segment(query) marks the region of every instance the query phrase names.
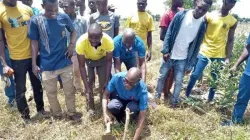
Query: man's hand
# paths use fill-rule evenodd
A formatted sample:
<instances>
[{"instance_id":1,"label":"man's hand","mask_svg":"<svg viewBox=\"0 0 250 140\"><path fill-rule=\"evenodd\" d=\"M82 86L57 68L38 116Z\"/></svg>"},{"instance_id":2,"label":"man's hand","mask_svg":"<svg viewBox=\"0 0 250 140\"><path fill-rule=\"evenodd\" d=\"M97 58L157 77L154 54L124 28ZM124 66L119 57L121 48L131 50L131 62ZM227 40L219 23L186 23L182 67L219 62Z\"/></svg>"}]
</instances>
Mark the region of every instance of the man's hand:
<instances>
[{"instance_id":1,"label":"man's hand","mask_svg":"<svg viewBox=\"0 0 250 140\"><path fill-rule=\"evenodd\" d=\"M230 71L235 72L237 71L237 66L234 65L230 70Z\"/></svg>"},{"instance_id":2,"label":"man's hand","mask_svg":"<svg viewBox=\"0 0 250 140\"><path fill-rule=\"evenodd\" d=\"M225 59L225 64L228 65L230 64L230 59L228 58Z\"/></svg>"},{"instance_id":3,"label":"man's hand","mask_svg":"<svg viewBox=\"0 0 250 140\"><path fill-rule=\"evenodd\" d=\"M185 71L186 76L187 75L191 73L191 70L186 70L188 71Z\"/></svg>"},{"instance_id":4,"label":"man's hand","mask_svg":"<svg viewBox=\"0 0 250 140\"><path fill-rule=\"evenodd\" d=\"M73 55L74 48L73 44L70 44L66 53L68 59L70 59Z\"/></svg>"},{"instance_id":5,"label":"man's hand","mask_svg":"<svg viewBox=\"0 0 250 140\"><path fill-rule=\"evenodd\" d=\"M108 116L110 115L104 114L104 123L106 124L110 122L111 122L111 118Z\"/></svg>"},{"instance_id":6,"label":"man's hand","mask_svg":"<svg viewBox=\"0 0 250 140\"><path fill-rule=\"evenodd\" d=\"M166 62L169 60L170 56L168 53L163 55L163 60Z\"/></svg>"},{"instance_id":7,"label":"man's hand","mask_svg":"<svg viewBox=\"0 0 250 140\"><path fill-rule=\"evenodd\" d=\"M150 61L151 59L151 53L152 55L151 51L149 51L146 56L146 61Z\"/></svg>"},{"instance_id":8,"label":"man's hand","mask_svg":"<svg viewBox=\"0 0 250 140\"><path fill-rule=\"evenodd\" d=\"M40 72L40 68L36 65L33 65L32 67L32 71L35 76L38 77L38 73Z\"/></svg>"},{"instance_id":9,"label":"man's hand","mask_svg":"<svg viewBox=\"0 0 250 140\"><path fill-rule=\"evenodd\" d=\"M3 65L3 74L7 77L8 77L12 76L14 72L13 69L12 70L9 66L5 65L4 67Z\"/></svg>"}]
</instances>

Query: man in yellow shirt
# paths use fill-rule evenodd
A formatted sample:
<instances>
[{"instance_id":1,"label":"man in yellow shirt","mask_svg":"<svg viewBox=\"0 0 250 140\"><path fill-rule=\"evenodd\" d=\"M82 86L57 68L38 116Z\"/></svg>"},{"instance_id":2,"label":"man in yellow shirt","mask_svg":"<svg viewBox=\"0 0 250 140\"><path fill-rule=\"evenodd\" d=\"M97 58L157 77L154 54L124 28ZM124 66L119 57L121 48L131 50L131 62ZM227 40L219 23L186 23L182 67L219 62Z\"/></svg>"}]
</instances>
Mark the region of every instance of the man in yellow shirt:
<instances>
[{"instance_id":1,"label":"man in yellow shirt","mask_svg":"<svg viewBox=\"0 0 250 140\"><path fill-rule=\"evenodd\" d=\"M234 36L235 30L237 26L237 21L229 12L235 5L237 0L223 0L223 4L221 9L219 12L215 11L211 13L206 15L207 29L205 36L201 45L201 48L200 53L198 57L198 61L190 78L189 83L187 87L186 94L188 98L196 82L200 77L202 75L203 71L209 62L209 61L216 62L221 62L225 64L229 64L232 52L234 41ZM208 96L208 100L209 102L213 101L216 88L216 85L210 85L209 95ZM212 69L211 74L211 75L214 81L218 78L218 71Z\"/></svg>"},{"instance_id":2,"label":"man in yellow shirt","mask_svg":"<svg viewBox=\"0 0 250 140\"><path fill-rule=\"evenodd\" d=\"M3 68L5 73L11 68L6 64L4 52L4 36L3 31L5 32L5 36L11 59L11 63L13 67L16 86L16 94L15 96L18 109L26 123L30 121L29 108L25 97L26 87L26 73L28 72L29 74L34 93L34 97L36 104L37 112L42 113L43 115L44 111L43 92L42 88L41 83L37 77L32 73L31 47L30 39L27 37L29 20L33 15L32 9L29 7L16 0L3 0L3 3L0 3L0 56L3 62Z\"/></svg>"},{"instance_id":3,"label":"man in yellow shirt","mask_svg":"<svg viewBox=\"0 0 250 140\"><path fill-rule=\"evenodd\" d=\"M106 87L111 75L111 69L114 46L114 44L112 38L108 35L102 32L102 28L98 23L94 23L89 26L88 33L87 33L81 36L78 40L76 46L76 50L78 58L81 75L82 78L85 86L87 98L87 107L89 115L92 115L94 112L94 107L93 86L93 82L95 77L95 73L94 70L96 69L99 81L100 96L100 100L102 100L102 92ZM85 64L87 64L87 73L86 71Z\"/></svg>"},{"instance_id":4,"label":"man in yellow shirt","mask_svg":"<svg viewBox=\"0 0 250 140\"><path fill-rule=\"evenodd\" d=\"M151 60L152 48L152 31L154 31L153 18L152 16L145 11L145 9L147 5L147 0L137 0L137 4L138 10L137 14L127 18L126 26L127 28L131 28L135 30L136 34L143 40L147 50L148 50L147 57L146 55L146 60L149 61Z\"/></svg>"}]
</instances>

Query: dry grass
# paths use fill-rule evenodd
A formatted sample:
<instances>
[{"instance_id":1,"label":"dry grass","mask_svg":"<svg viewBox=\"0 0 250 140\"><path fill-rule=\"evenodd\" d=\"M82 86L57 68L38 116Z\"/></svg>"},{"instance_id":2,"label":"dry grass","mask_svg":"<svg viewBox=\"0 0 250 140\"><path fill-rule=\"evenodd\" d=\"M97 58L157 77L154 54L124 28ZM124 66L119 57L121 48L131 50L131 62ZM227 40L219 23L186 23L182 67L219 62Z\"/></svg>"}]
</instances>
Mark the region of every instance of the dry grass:
<instances>
[{"instance_id":1,"label":"dry grass","mask_svg":"<svg viewBox=\"0 0 250 140\"><path fill-rule=\"evenodd\" d=\"M221 140L222 139L228 140L229 139L250 139L250 127L246 125L241 127L238 126L234 127L221 127L219 123L221 119L221 114L216 111L214 107L207 107L207 114L199 114L190 107L181 108L176 110L171 109L166 105L161 104L157 110L150 109L148 113L147 124L142 136L143 139L155 140L162 139L181 139L185 140L190 139L210 139L212 140L217 139ZM98 96L96 96L96 100L97 116L91 120L87 117L85 98L79 95L76 95L76 99L77 110L83 114L82 121L83 122L75 123L65 120L57 121L59 120L43 119L36 116L35 106L34 101L30 102L29 105L34 122L31 124L26 126L22 124L22 120L16 110L10 110L6 105L6 98L3 91L2 85L1 83L0 98L0 109L1 113L0 118L0 139L15 139L20 140L39 139L57 139L61 140L68 139L76 140L81 139L91 140L100 139L104 131L101 112L101 106L99 102ZM159 32L158 30L154 32L153 40L153 60L147 65L148 71L147 79L148 83L154 86L156 85L156 81L161 61L161 56L160 51L162 43L159 39ZM116 126L112 131L120 140L123 132L123 126ZM247 25L243 25L238 28L236 33L240 33L250 31ZM64 97L61 91L59 91L58 97L61 103L63 109L65 109ZM132 139L135 127L135 124L130 127L129 139ZM45 105L45 109L49 110L48 102L46 96L44 96ZM155 29L158 29L157 24ZM26 83L28 87L30 84ZM204 106L208 106L205 103Z\"/></svg>"}]
</instances>

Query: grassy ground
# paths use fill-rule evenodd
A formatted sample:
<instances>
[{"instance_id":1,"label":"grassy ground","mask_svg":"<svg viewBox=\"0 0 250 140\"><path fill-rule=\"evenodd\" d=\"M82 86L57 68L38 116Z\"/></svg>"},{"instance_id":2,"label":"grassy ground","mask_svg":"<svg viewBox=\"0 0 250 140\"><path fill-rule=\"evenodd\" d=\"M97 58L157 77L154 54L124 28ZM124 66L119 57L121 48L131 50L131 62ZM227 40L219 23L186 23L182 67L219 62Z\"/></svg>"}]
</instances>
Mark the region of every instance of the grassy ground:
<instances>
[{"instance_id":1,"label":"grassy ground","mask_svg":"<svg viewBox=\"0 0 250 140\"><path fill-rule=\"evenodd\" d=\"M205 103L202 103L202 107L206 114L196 110L198 109L191 106L182 106L181 108L174 110L168 107L168 104L159 105L156 111L150 108L148 112L147 123L142 135L142 139L155 140L162 139L180 139L184 140L193 139L212 139L210 140L219 139L240 139L238 140L246 139L250 139L250 128L248 125L231 127L223 127L219 124L222 118L226 117L230 119L230 112L224 115L214 106L211 106ZM22 124L22 120L16 110L12 110L6 106L6 98L3 91L3 84L1 84L0 97L0 109L1 113L0 118L0 139L14 139L21 140L38 139L36 140L45 139L57 139L62 140L69 139L76 140L80 139L93 140L100 139L104 131L101 109L101 105L97 95L95 98L97 113L96 117L92 119L89 119L86 114L86 107L85 98L77 93L76 98L76 102L77 110L83 114L82 121L77 123L74 123L66 119L62 120L44 119L36 115L34 100L29 103L32 119L34 123L26 126ZM147 79L148 83L155 87L161 60L160 50L163 43L159 39L159 31L157 25L156 26L157 31L153 33L153 60L147 64L148 72ZM120 139L122 138L123 130L123 126L114 126L111 132ZM241 25L237 30L237 37L241 34L248 33L250 30L248 25ZM63 92L59 90L58 97L63 109L66 110ZM133 124L130 128L128 140L132 138L135 130L135 125ZM45 108L49 112L49 105L46 97L44 94ZM184 88L187 80L189 77L185 77ZM29 83L26 84L29 88Z\"/></svg>"}]
</instances>

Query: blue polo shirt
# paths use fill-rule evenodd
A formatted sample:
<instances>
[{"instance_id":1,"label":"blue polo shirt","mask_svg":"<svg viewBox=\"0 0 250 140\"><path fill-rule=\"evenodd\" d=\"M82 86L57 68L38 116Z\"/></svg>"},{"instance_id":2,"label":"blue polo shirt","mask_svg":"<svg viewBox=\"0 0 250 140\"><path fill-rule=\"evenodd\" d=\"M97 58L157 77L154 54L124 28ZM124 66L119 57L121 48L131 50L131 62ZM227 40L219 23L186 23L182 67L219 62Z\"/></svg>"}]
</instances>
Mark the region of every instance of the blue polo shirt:
<instances>
[{"instance_id":1,"label":"blue polo shirt","mask_svg":"<svg viewBox=\"0 0 250 140\"><path fill-rule=\"evenodd\" d=\"M145 57L146 53L146 48L143 41L140 37L136 36L135 39L134 43L131 49L130 50L126 49L126 47L122 40L123 36L124 35L120 35L116 36L113 40L114 40L114 46L115 46L113 54L114 58L119 58L123 60L134 58L136 57L136 53L138 52L138 56L141 58Z\"/></svg>"},{"instance_id":2,"label":"blue polo shirt","mask_svg":"<svg viewBox=\"0 0 250 140\"><path fill-rule=\"evenodd\" d=\"M147 92L148 94L147 87L143 81L141 80L130 90L126 90L124 82L124 80L126 76L127 72L121 72L112 76L112 78L108 85L106 89L111 93L115 91L116 91L119 97L120 98L124 100L138 101L139 103L139 109L142 111L146 110L148 107L148 97Z\"/></svg>"},{"instance_id":3,"label":"blue polo shirt","mask_svg":"<svg viewBox=\"0 0 250 140\"><path fill-rule=\"evenodd\" d=\"M250 48L248 48L248 51L249 55L248 56L247 65L245 69L244 74L248 75L249 77L250 75ZM247 41L247 45L250 45L250 34Z\"/></svg>"},{"instance_id":4,"label":"blue polo shirt","mask_svg":"<svg viewBox=\"0 0 250 140\"><path fill-rule=\"evenodd\" d=\"M66 29L70 32L74 31L74 27L71 20L68 15L60 13L58 13L57 17L54 19L47 19L47 18L43 16L46 32L48 36L50 53L45 49L45 44L41 39L37 20L35 19L39 16L41 17L41 15L35 16L31 18L29 31L28 33L28 37L32 40L38 40L39 42L40 62L41 62L40 67L42 71L53 71L61 69L66 67L72 64L71 60L67 58L68 57L64 54L67 52L67 44Z\"/></svg>"}]
</instances>

